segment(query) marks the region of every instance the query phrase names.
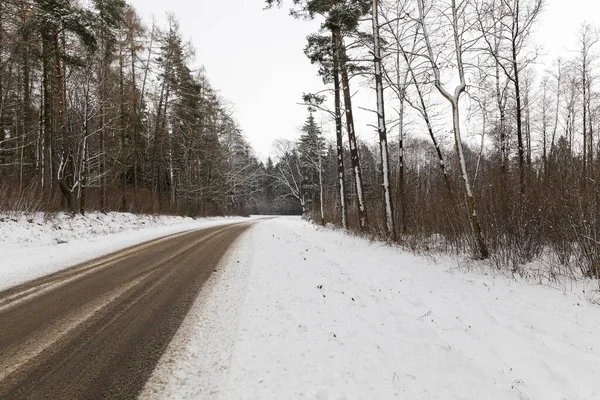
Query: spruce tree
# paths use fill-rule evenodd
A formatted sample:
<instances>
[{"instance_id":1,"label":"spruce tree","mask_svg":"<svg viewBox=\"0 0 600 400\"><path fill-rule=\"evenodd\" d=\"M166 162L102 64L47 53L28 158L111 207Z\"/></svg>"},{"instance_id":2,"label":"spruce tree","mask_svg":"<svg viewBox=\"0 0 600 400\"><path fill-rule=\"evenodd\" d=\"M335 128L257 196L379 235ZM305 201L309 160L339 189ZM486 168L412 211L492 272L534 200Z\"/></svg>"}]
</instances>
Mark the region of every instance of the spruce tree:
<instances>
[{"instance_id":1,"label":"spruce tree","mask_svg":"<svg viewBox=\"0 0 600 400\"><path fill-rule=\"evenodd\" d=\"M314 116L311 111L302 128L302 133L297 147L298 149L302 180L301 189L305 198L313 208L313 214L315 205L319 204L322 224L324 218L322 209L323 205L322 196L323 192L322 177L322 162L325 145L321 130L316 124Z\"/></svg>"}]
</instances>

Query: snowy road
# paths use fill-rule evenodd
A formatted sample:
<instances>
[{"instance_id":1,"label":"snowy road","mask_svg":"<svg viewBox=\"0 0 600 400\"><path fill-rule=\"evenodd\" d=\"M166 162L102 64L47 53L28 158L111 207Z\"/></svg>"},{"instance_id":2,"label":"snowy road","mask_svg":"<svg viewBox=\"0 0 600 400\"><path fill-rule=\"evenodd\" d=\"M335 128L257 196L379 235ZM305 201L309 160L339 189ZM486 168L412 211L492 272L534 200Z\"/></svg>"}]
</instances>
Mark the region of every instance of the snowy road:
<instances>
[{"instance_id":1,"label":"snowy road","mask_svg":"<svg viewBox=\"0 0 600 400\"><path fill-rule=\"evenodd\" d=\"M249 227L251 223L239 223L176 234L144 243L69 269L0 292L0 398L20 399L53 398L85 399L100 398L132 398L140 391L193 303L201 287L213 272L230 245Z\"/></svg>"}]
</instances>

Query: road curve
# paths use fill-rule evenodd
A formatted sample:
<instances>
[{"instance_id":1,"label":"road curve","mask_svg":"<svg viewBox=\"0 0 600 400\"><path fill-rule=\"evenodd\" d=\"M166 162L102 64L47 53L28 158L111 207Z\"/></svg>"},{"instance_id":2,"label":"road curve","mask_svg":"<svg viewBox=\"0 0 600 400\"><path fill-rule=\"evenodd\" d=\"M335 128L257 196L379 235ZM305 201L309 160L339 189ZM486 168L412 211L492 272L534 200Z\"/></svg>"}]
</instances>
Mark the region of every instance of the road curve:
<instances>
[{"instance_id":1,"label":"road curve","mask_svg":"<svg viewBox=\"0 0 600 400\"><path fill-rule=\"evenodd\" d=\"M131 399L137 396L196 298L201 287L208 278L230 246L251 224L238 223L195 231L184 232L137 245L112 254L0 292L0 399Z\"/></svg>"}]
</instances>

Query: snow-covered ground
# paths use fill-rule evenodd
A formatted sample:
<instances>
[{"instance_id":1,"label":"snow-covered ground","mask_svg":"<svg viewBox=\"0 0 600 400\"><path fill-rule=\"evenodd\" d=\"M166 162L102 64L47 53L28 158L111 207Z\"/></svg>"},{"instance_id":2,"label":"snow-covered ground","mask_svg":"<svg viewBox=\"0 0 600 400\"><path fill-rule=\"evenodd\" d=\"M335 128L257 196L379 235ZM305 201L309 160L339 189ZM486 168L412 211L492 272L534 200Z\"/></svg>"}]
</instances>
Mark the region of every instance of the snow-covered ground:
<instances>
[{"instance_id":1,"label":"snow-covered ground","mask_svg":"<svg viewBox=\"0 0 600 400\"><path fill-rule=\"evenodd\" d=\"M85 216L77 215L73 217L65 214L57 214L47 219L42 212L30 215L17 217L0 214L0 290L56 271L145 241L191 229L196 229L249 219L240 217L194 219L189 217L140 215L125 213L90 213Z\"/></svg>"},{"instance_id":2,"label":"snow-covered ground","mask_svg":"<svg viewBox=\"0 0 600 400\"><path fill-rule=\"evenodd\" d=\"M211 278L164 355L141 397L156 399L389 399L600 399L600 341L600 307L585 300L590 295L574 285L568 293L547 287L518 282L505 277L465 271L452 262L417 257L384 245L313 226L298 219L280 218L258 223L242 237Z\"/></svg>"},{"instance_id":3,"label":"snow-covered ground","mask_svg":"<svg viewBox=\"0 0 600 400\"><path fill-rule=\"evenodd\" d=\"M239 239L205 287L147 385L141 398L234 399L474 399L600 399L600 385L597 373L600 369L600 306L588 302L594 289L577 283L564 291L465 270L450 259L417 257L379 243L374 243L336 231L316 227L296 218L278 218L259 222ZM175 217L156 217L111 213L72 218L59 215L47 220L40 214L16 220L0 216L0 290L134 244L186 230L245 220L241 218L194 219Z\"/></svg>"}]
</instances>

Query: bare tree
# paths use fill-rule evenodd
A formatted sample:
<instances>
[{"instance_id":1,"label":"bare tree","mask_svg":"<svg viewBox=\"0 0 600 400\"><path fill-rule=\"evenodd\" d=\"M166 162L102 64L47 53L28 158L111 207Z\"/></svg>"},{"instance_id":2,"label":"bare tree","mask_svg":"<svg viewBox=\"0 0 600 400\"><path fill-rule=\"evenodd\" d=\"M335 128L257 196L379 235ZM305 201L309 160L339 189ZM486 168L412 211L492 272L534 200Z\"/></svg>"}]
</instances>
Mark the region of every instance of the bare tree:
<instances>
[{"instance_id":1,"label":"bare tree","mask_svg":"<svg viewBox=\"0 0 600 400\"><path fill-rule=\"evenodd\" d=\"M398 223L400 231L404 233L406 229L405 218L405 210L406 206L405 195L404 136L405 138L405 119L406 113L405 108L407 101L407 94L409 83L409 67L404 65L404 61L409 64L408 60L414 58L412 55L408 55L403 49L402 43L405 35L410 28L410 26L402 16L408 9L408 0L398 0L389 6L382 14L384 21L380 29L390 38L388 47L390 48L385 50L390 53L388 57L392 58L393 71L384 65L384 76L390 89L395 93L398 102L396 111L398 118L397 124L398 130L398 150L396 202L396 212L398 212ZM416 43L416 39L413 43L413 48Z\"/></svg>"},{"instance_id":2,"label":"bare tree","mask_svg":"<svg viewBox=\"0 0 600 400\"><path fill-rule=\"evenodd\" d=\"M422 33L427 49L427 55L433 71L435 86L443 97L450 103L452 110L453 129L455 141L455 146L460 165L463 185L470 224L476 242L480 257L484 259L488 258L489 254L480 223L468 174L461 135L460 110L460 98L466 89L466 78L463 57L465 49L469 44L464 42L469 39L465 37L465 6L470 3L464 2L458 7L455 0L451 0L447 10L452 34L454 56L458 73L459 82L452 93L445 88L441 81L441 72L437 61L439 57L435 56L431 38L428 32L424 0L418 0L419 18Z\"/></svg>"},{"instance_id":3,"label":"bare tree","mask_svg":"<svg viewBox=\"0 0 600 400\"><path fill-rule=\"evenodd\" d=\"M523 103L521 81L521 73L525 67L535 60L535 52L524 56L528 39L535 21L539 16L543 8L545 0L482 0L477 6L478 22L483 38L487 46L488 53L494 60L496 65L513 84L516 107L516 123L520 190L523 195L525 190L525 150L523 122ZM501 102L501 92L497 89L498 93L499 109L503 108Z\"/></svg>"},{"instance_id":4,"label":"bare tree","mask_svg":"<svg viewBox=\"0 0 600 400\"><path fill-rule=\"evenodd\" d=\"M386 234L389 239L395 240L395 228L393 215L389 165L389 156L387 140L387 133L385 116L383 80L383 75L379 29L379 21L378 17L379 13L378 0L373 0L372 7L372 20L373 38L374 42L373 47L374 66L377 103L377 110L378 128L382 174L382 182L384 205L384 215Z\"/></svg>"},{"instance_id":5,"label":"bare tree","mask_svg":"<svg viewBox=\"0 0 600 400\"><path fill-rule=\"evenodd\" d=\"M301 185L303 180L302 169L300 165L300 159L297 153L295 146L292 142L284 140L279 140L274 143L277 160L276 169L276 173L271 176L275 181L277 186L287 195L297 199L301 205L304 213L307 211L307 202Z\"/></svg>"},{"instance_id":6,"label":"bare tree","mask_svg":"<svg viewBox=\"0 0 600 400\"><path fill-rule=\"evenodd\" d=\"M577 34L577 38L579 46L579 55L582 95L582 135L583 139L582 170L582 185L585 189L587 185L587 170L593 168L593 142L591 112L591 97L593 78L592 70L593 66L592 63L598 58L593 52L593 47L597 44L600 39L600 32L589 23L583 23Z\"/></svg>"}]
</instances>

